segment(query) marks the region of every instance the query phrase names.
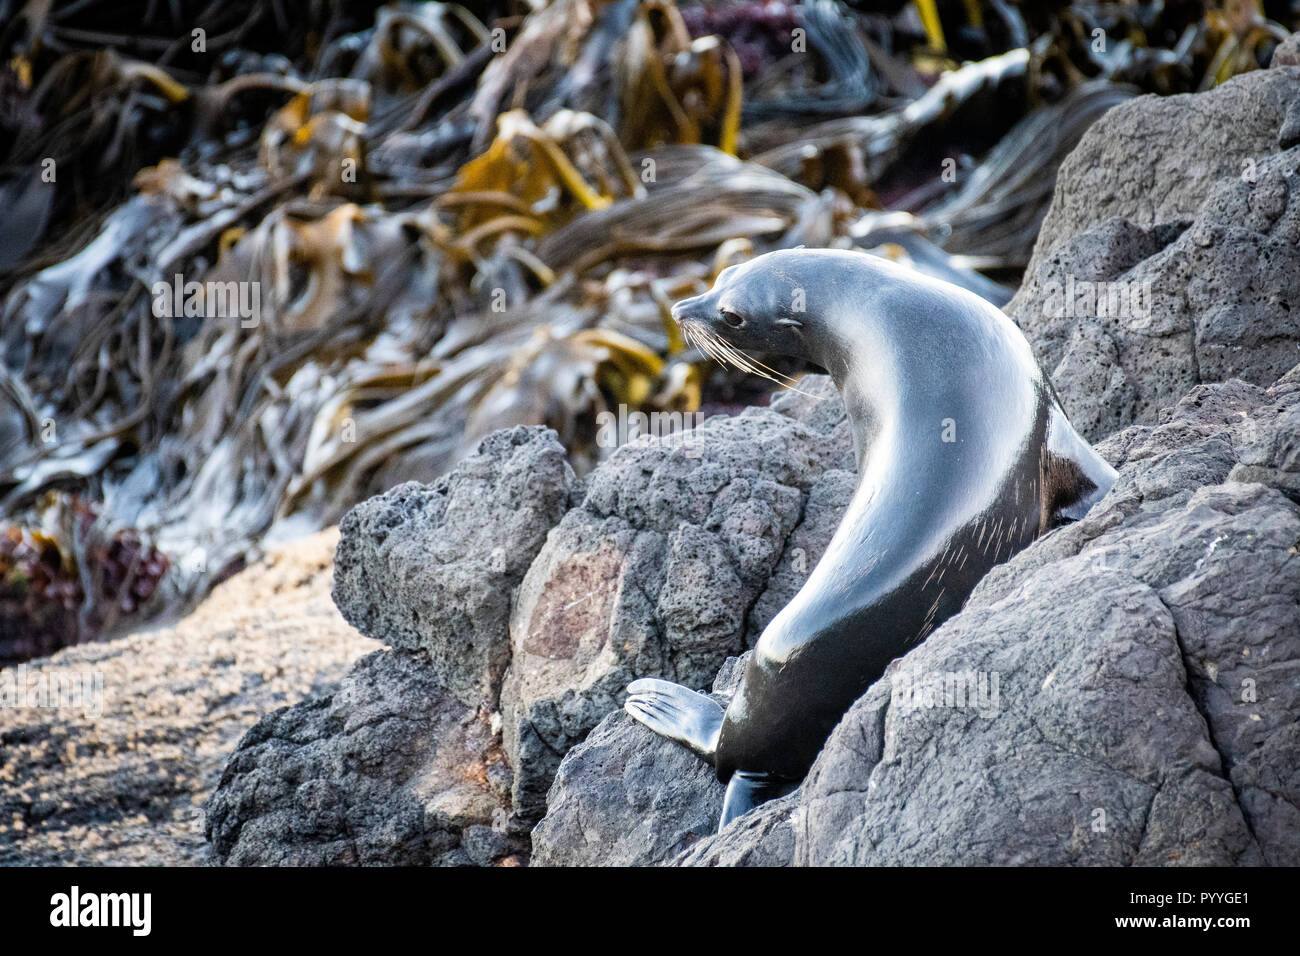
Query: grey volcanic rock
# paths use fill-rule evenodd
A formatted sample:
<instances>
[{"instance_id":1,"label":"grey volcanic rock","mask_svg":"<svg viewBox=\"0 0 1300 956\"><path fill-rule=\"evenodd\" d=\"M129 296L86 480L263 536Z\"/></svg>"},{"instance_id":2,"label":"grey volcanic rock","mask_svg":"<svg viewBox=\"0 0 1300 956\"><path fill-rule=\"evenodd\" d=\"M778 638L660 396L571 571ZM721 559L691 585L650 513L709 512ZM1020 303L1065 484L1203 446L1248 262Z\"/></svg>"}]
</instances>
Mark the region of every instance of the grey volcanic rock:
<instances>
[{"instance_id":1,"label":"grey volcanic rock","mask_svg":"<svg viewBox=\"0 0 1300 956\"><path fill-rule=\"evenodd\" d=\"M849 504L857 484L856 472L836 469L823 474L809 490L801 522L789 537L787 545L770 578L766 588L755 603L749 617L749 645L755 643L763 630L799 590L827 547Z\"/></svg>"},{"instance_id":2,"label":"grey volcanic rock","mask_svg":"<svg viewBox=\"0 0 1300 956\"><path fill-rule=\"evenodd\" d=\"M803 812L800 802L801 793L797 791L782 798L764 804L736 820L724 830L702 839L671 862L677 866L719 866L776 867L793 865L796 851L796 834L802 824Z\"/></svg>"},{"instance_id":3,"label":"grey volcanic rock","mask_svg":"<svg viewBox=\"0 0 1300 956\"><path fill-rule=\"evenodd\" d=\"M1063 242L1030 275L1009 309L1032 343L1080 432L1095 440L1135 421L1147 422L1196 384L1239 378L1261 386L1270 384L1300 360L1300 146L1257 161L1251 182L1233 174L1213 186L1190 219L1148 226L1115 217ZM1115 314L1104 291L1089 299L1098 282L1111 284L1110 289L1144 290L1144 305ZM1294 77L1295 102L1300 105L1300 72Z\"/></svg>"},{"instance_id":4,"label":"grey volcanic rock","mask_svg":"<svg viewBox=\"0 0 1300 956\"><path fill-rule=\"evenodd\" d=\"M752 646L764 629L801 587L827 547L847 508L857 484L857 466L852 434L842 400L828 375L808 375L799 382L798 391L786 390L774 395L770 406L772 410L797 420L828 437L830 469L817 476L808 492L801 517L771 575L764 590L750 611L747 630L748 644Z\"/></svg>"},{"instance_id":5,"label":"grey volcanic rock","mask_svg":"<svg viewBox=\"0 0 1300 956\"><path fill-rule=\"evenodd\" d=\"M541 426L519 426L489 434L472 454L432 484L407 483L357 505L342 520L335 569L334 599L345 619L363 633L403 650L427 649L435 679L468 707L483 703L494 708L510 652L507 629L512 593L566 507L575 478L554 432Z\"/></svg>"},{"instance_id":6,"label":"grey volcanic rock","mask_svg":"<svg viewBox=\"0 0 1300 956\"><path fill-rule=\"evenodd\" d=\"M651 732L620 709L607 715L581 745L569 751L559 768L549 794L547 815L532 831L533 865L589 865L636 866L665 864L716 829L724 790L710 767L688 750ZM727 660L711 691L724 707L740 680L746 656Z\"/></svg>"},{"instance_id":7,"label":"grey volcanic rock","mask_svg":"<svg viewBox=\"0 0 1300 956\"><path fill-rule=\"evenodd\" d=\"M749 619L782 556L809 570L819 555L787 556L787 544L811 492L820 481L843 484L833 473L852 461L851 438L841 402L826 378L814 377L798 400L772 409L750 409L736 417L714 417L697 428L693 441L668 447L645 440L621 448L588 478L585 497L553 531L522 582L511 621L511 661L502 695L505 747L515 773L513 807L525 820L541 818L548 788L564 754L622 702L629 680L656 675L697 688L707 686L726 657L744 652L755 633ZM830 485L816 494L817 510L836 499ZM814 551L824 535L811 532L797 547ZM770 600L758 612L772 613ZM793 414L810 416L807 424Z\"/></svg>"},{"instance_id":8,"label":"grey volcanic rock","mask_svg":"<svg viewBox=\"0 0 1300 956\"><path fill-rule=\"evenodd\" d=\"M1290 66L1300 66L1300 31L1292 34L1280 43L1274 50L1269 64L1271 68Z\"/></svg>"},{"instance_id":9,"label":"grey volcanic rock","mask_svg":"<svg viewBox=\"0 0 1300 956\"><path fill-rule=\"evenodd\" d=\"M632 721L612 716L590 741L572 749L550 795L551 811L536 830L546 838L545 863L598 862L597 842L636 827L638 811L649 828L642 855L621 851L618 862L690 865L859 864L1294 864L1300 860L1300 685L1294 676L1300 668L1300 509L1294 499L1300 467L1294 423L1300 415L1299 366L1267 390L1239 381L1197 387L1152 425L1130 427L1098 447L1121 471L1116 488L1085 519L1046 536L986 576L962 611L887 671L838 725L799 792L738 819L722 833L697 839L698 816L717 800L718 786L701 766L677 768L682 748L648 738ZM672 773L655 791L643 765L636 773L637 800L629 800L626 767L646 751ZM685 844L671 860L663 848ZM653 799L670 786L671 800Z\"/></svg>"},{"instance_id":10,"label":"grey volcanic rock","mask_svg":"<svg viewBox=\"0 0 1300 956\"><path fill-rule=\"evenodd\" d=\"M343 519L335 561L334 600L345 618L364 633L389 643L395 649L363 658L344 679L339 691L266 716L240 743L208 805L207 832L214 860L234 864L483 864L526 859L526 840L510 821L510 769L500 745L499 719L492 714L509 657L508 617L514 590L554 524L566 510L575 477L552 430L521 426L491 434L452 471L432 484L407 483L357 506Z\"/></svg>"},{"instance_id":11,"label":"grey volcanic rock","mask_svg":"<svg viewBox=\"0 0 1300 956\"><path fill-rule=\"evenodd\" d=\"M1300 565L1293 550L1300 537L1300 508L1272 487L1228 480L1244 456L1259 461L1260 474L1295 476L1295 457L1265 438L1300 407L1300 368L1266 391L1238 382L1196 388L1155 427L1134 427L1101 446L1122 468L1117 488L1083 521L1055 532L989 574L960 614L902 660L844 717L802 788L803 821L796 861L803 863L1295 863L1300 857L1300 742L1295 733L1300 694L1294 675L1300 660ZM918 677L968 671L999 675L1000 706L992 718L958 707L898 707Z\"/></svg>"},{"instance_id":12,"label":"grey volcanic rock","mask_svg":"<svg viewBox=\"0 0 1300 956\"><path fill-rule=\"evenodd\" d=\"M1277 488L1294 501L1300 504L1300 407L1289 407L1263 426L1257 426L1252 419L1244 428L1236 452L1238 463L1234 465L1228 477L1233 481L1263 483Z\"/></svg>"},{"instance_id":13,"label":"grey volcanic rock","mask_svg":"<svg viewBox=\"0 0 1300 956\"><path fill-rule=\"evenodd\" d=\"M527 846L504 829L510 774L485 710L467 708L437 685L433 666L424 652L378 651L363 658L341 682L337 691L267 714L240 742L207 806L206 831L214 861L234 865L332 865L355 864L412 865L514 862Z\"/></svg>"},{"instance_id":14,"label":"grey volcanic rock","mask_svg":"<svg viewBox=\"0 0 1300 956\"><path fill-rule=\"evenodd\" d=\"M901 662L852 709L830 739L804 787L805 837L795 858L805 864L1193 864L1294 863L1300 850L1294 775L1296 687L1287 673L1300 659L1294 616L1300 579L1287 550L1300 532L1300 514L1277 493L1252 484L1206 488L1147 527L1103 534L1078 556L1037 569L998 602L977 592L964 612ZM892 706L898 690L925 676L972 672L999 676L999 705L990 718L959 707ZM1280 592L1249 599L1245 569L1281 579Z\"/></svg>"},{"instance_id":15,"label":"grey volcanic rock","mask_svg":"<svg viewBox=\"0 0 1300 956\"><path fill-rule=\"evenodd\" d=\"M1033 275L1061 243L1116 216L1147 225L1191 218L1215 182L1242 174L1246 160L1259 161L1293 144L1281 133L1299 112L1300 68L1282 67L1242 74L1205 93L1160 97L1153 95L1139 96L1116 107L1091 126L1060 168L1051 205L1044 220L1027 273ZM1015 312L1023 294L1017 296L1008 310Z\"/></svg>"},{"instance_id":16,"label":"grey volcanic rock","mask_svg":"<svg viewBox=\"0 0 1300 956\"><path fill-rule=\"evenodd\" d=\"M856 471L855 455L852 432L842 400L830 377L826 375L808 375L799 380L797 389L784 390L773 394L769 407L773 411L801 422L815 432L826 437L829 443L831 467L839 470Z\"/></svg>"}]
</instances>

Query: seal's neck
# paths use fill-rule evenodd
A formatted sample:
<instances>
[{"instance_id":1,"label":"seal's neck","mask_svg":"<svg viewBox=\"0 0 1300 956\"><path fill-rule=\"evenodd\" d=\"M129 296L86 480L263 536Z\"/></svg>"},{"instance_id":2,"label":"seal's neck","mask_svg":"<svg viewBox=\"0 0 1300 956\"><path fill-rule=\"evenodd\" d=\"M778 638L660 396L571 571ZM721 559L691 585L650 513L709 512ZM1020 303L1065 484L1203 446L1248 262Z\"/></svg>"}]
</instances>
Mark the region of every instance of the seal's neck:
<instances>
[{"instance_id":1,"label":"seal's neck","mask_svg":"<svg viewBox=\"0 0 1300 956\"><path fill-rule=\"evenodd\" d=\"M841 396L852 424L859 475L863 473L867 453L886 425L891 432L907 409L903 407L902 392L905 383L929 372L917 363L907 361L887 335L884 327L869 307L854 310L853 314L833 317L809 337L809 358L828 372Z\"/></svg>"},{"instance_id":2,"label":"seal's neck","mask_svg":"<svg viewBox=\"0 0 1300 956\"><path fill-rule=\"evenodd\" d=\"M844 402L854 438L858 475L863 474L868 450L873 444L882 420L879 400L870 390L860 387L850 375L832 372L831 376Z\"/></svg>"}]
</instances>

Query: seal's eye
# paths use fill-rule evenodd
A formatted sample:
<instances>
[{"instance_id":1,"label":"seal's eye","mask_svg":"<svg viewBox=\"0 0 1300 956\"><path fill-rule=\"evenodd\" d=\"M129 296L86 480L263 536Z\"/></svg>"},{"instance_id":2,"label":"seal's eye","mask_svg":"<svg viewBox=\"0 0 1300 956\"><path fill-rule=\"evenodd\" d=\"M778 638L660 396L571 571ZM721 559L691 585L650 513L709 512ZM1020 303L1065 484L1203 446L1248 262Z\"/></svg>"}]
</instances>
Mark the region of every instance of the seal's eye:
<instances>
[{"instance_id":1,"label":"seal's eye","mask_svg":"<svg viewBox=\"0 0 1300 956\"><path fill-rule=\"evenodd\" d=\"M737 313L726 308L721 308L719 311L724 322L730 327L734 329L742 328L746 324L744 318Z\"/></svg>"}]
</instances>

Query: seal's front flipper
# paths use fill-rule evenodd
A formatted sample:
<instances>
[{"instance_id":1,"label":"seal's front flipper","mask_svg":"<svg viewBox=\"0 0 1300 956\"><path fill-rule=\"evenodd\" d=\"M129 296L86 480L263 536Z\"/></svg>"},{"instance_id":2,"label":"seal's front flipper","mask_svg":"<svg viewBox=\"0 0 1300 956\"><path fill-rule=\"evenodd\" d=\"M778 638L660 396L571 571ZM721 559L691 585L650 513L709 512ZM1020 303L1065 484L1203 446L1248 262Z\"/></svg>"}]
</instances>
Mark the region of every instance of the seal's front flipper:
<instances>
[{"instance_id":1,"label":"seal's front flipper","mask_svg":"<svg viewBox=\"0 0 1300 956\"><path fill-rule=\"evenodd\" d=\"M735 771L728 783L724 798L719 831L726 827L728 823L764 802L784 796L794 790L798 783L766 773Z\"/></svg>"},{"instance_id":2,"label":"seal's front flipper","mask_svg":"<svg viewBox=\"0 0 1300 956\"><path fill-rule=\"evenodd\" d=\"M630 715L657 733L682 744L713 764L724 715L724 708L710 697L664 680L647 678L634 681L628 687L628 696L624 708Z\"/></svg>"}]
</instances>

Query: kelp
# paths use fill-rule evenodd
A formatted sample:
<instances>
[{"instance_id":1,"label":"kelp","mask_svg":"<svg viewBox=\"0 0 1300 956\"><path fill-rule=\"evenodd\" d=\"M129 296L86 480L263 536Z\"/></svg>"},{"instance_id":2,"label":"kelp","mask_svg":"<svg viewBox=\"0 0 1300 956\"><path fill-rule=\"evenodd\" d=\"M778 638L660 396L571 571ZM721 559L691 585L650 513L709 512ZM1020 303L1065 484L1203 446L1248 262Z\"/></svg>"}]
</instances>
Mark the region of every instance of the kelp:
<instances>
[{"instance_id":1,"label":"kelp","mask_svg":"<svg viewBox=\"0 0 1300 956\"><path fill-rule=\"evenodd\" d=\"M802 4L770 3L702 4L683 10L683 20L693 34L719 38L735 53L737 63L747 79L744 113L751 120L859 112L869 110L883 92L869 53L870 39L858 30L844 5L828 0L808 0Z\"/></svg>"},{"instance_id":2,"label":"kelp","mask_svg":"<svg viewBox=\"0 0 1300 956\"><path fill-rule=\"evenodd\" d=\"M1249 4L1208 11L1205 4L934 2L901 5L647 0L310 4L292 18L273 0L158 4L31 1L0 32L6 66L0 72L0 197L9 213L0 258L0 616L11 615L15 654L37 653L191 601L271 543L332 523L356 500L406 479L432 480L495 428L528 423L554 427L581 472L607 454L596 425L601 412L720 410L755 400L770 387L749 372L787 380L804 369L758 356L722 369L709 342L685 341L668 314L672 301L704 290L724 267L769 250L801 245L858 248L889 256L1004 303L1026 261L1061 160L1098 115L1133 92L1191 90L1261 62L1281 30ZM960 171L951 181L938 175L944 159Z\"/></svg>"},{"instance_id":3,"label":"kelp","mask_svg":"<svg viewBox=\"0 0 1300 956\"><path fill-rule=\"evenodd\" d=\"M956 192L933 201L915 203L904 200L899 203L900 208L919 211L919 228L938 242L950 254L963 256L964 268L1004 274L1026 267L1054 188L1057 169L1092 124L1109 109L1136 94L1136 88L1093 79L1071 90L1061 101L1039 107L1020 120L963 178Z\"/></svg>"}]
</instances>

